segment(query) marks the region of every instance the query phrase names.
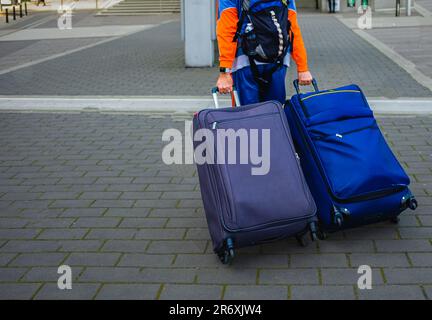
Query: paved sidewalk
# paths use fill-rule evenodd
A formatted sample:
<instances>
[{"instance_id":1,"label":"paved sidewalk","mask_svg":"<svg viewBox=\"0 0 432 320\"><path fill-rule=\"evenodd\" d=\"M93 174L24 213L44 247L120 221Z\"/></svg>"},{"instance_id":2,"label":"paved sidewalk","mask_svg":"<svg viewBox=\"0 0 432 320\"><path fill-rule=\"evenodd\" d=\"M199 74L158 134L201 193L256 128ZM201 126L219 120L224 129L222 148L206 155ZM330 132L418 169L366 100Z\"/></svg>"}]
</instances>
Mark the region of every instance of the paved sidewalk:
<instances>
[{"instance_id":1,"label":"paved sidewalk","mask_svg":"<svg viewBox=\"0 0 432 320\"><path fill-rule=\"evenodd\" d=\"M385 54L393 61L404 68L410 74L420 83L432 90L432 67L430 63L430 57L432 54L432 43L428 35L432 32L432 3L426 0L424 1L416 1L416 5L411 17L403 15L395 17L394 12L382 11L373 13L372 18L372 29L364 30L359 30L357 23L359 16L354 13L340 14L336 17L349 28Z\"/></svg>"},{"instance_id":2,"label":"paved sidewalk","mask_svg":"<svg viewBox=\"0 0 432 320\"><path fill-rule=\"evenodd\" d=\"M420 5L427 10L431 12L432 12L432 2L429 0L416 0L416 4L419 4Z\"/></svg>"},{"instance_id":3,"label":"paved sidewalk","mask_svg":"<svg viewBox=\"0 0 432 320\"><path fill-rule=\"evenodd\" d=\"M424 0L417 0L415 5L421 5L423 9L421 13L425 15L422 18L423 22L421 24L419 19L416 20L419 22L417 26L392 28L391 27L374 29L368 31L368 33L414 64L416 69L418 70L428 77L432 79L432 62L431 58L432 48L432 40L430 36L432 29L432 1Z\"/></svg>"},{"instance_id":4,"label":"paved sidewalk","mask_svg":"<svg viewBox=\"0 0 432 320\"><path fill-rule=\"evenodd\" d=\"M184 45L180 38L180 26L178 21L162 25L156 28L135 33L125 37L17 70L0 75L0 95L47 95L74 96L78 95L155 96L165 95L180 96L207 96L217 77L217 68L206 68L198 69L184 68ZM369 97L385 97L389 98L408 97L432 97L432 92L419 84L403 69L354 33L334 17L328 15L304 13L299 17L309 54L310 68L324 89L355 82L361 86ZM10 65L14 59L14 53L19 50L15 64L20 65L19 57L24 54L33 56L33 46L38 46L37 42L28 46L22 43L29 41L1 42L0 36L0 48L6 52L5 58ZM40 28L55 27L55 19L37 27ZM288 88L292 91L293 69L287 78ZM96 18L82 17L80 21L98 21L101 17ZM40 40L50 42L54 47L57 40ZM85 25L78 22L77 27ZM84 38L79 41L88 41Z\"/></svg>"},{"instance_id":5,"label":"paved sidewalk","mask_svg":"<svg viewBox=\"0 0 432 320\"><path fill-rule=\"evenodd\" d=\"M0 117L0 299L94 299L221 299L305 299L316 298L339 299L432 299L432 116L379 117L379 121L393 149L412 178L412 187L420 203L419 210L403 214L399 225L383 223L331 235L329 239L301 248L292 239L240 250L232 267L222 266L212 252L194 166L166 166L161 161L161 130L173 127L184 128L183 119L191 119L191 114L129 114L84 112L80 113L2 113ZM357 266L367 263L373 267L373 290L363 291L357 289ZM71 291L57 290L57 267L62 264L72 265L74 283Z\"/></svg>"},{"instance_id":6,"label":"paved sidewalk","mask_svg":"<svg viewBox=\"0 0 432 320\"><path fill-rule=\"evenodd\" d=\"M432 78L432 61L431 57L432 49L432 37L430 36L432 32L432 26L398 28L397 31L391 28L373 29L367 32L382 42L413 63L417 69L430 78Z\"/></svg>"}]
</instances>

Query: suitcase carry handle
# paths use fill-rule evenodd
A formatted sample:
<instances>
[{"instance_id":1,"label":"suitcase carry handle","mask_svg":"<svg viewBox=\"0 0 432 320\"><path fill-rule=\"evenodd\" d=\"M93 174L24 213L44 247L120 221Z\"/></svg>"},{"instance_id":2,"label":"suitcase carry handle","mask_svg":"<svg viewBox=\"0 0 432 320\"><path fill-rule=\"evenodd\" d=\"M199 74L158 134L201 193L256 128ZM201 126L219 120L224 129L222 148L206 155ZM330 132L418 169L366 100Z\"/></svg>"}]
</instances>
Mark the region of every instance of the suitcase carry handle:
<instances>
[{"instance_id":1,"label":"suitcase carry handle","mask_svg":"<svg viewBox=\"0 0 432 320\"><path fill-rule=\"evenodd\" d=\"M293 81L293 84L297 93L298 94L302 93L300 92L299 81L298 79L297 79ZM315 92L318 92L319 90L317 83L317 82L313 77L312 82L312 84L315 90Z\"/></svg>"},{"instance_id":2,"label":"suitcase carry handle","mask_svg":"<svg viewBox=\"0 0 432 320\"><path fill-rule=\"evenodd\" d=\"M214 102L216 108L219 108L219 104L218 97L219 90L217 87L213 87L211 91ZM237 90L236 89L234 85L231 94L231 98L233 99L234 97L235 106L240 106L240 102Z\"/></svg>"}]
</instances>

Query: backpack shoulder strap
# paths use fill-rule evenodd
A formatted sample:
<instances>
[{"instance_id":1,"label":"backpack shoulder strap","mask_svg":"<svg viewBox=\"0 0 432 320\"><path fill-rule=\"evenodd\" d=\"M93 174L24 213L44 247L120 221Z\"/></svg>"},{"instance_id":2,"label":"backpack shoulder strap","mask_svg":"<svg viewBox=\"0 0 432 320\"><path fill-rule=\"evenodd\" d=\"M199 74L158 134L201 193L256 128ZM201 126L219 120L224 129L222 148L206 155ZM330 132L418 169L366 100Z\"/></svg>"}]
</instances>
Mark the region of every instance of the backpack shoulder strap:
<instances>
[{"instance_id":1,"label":"backpack shoulder strap","mask_svg":"<svg viewBox=\"0 0 432 320\"><path fill-rule=\"evenodd\" d=\"M239 19L237 25L237 29L235 35L233 39L233 42L236 42L240 36L241 34L241 29L243 25L245 17L248 13L250 5L250 0L239 0L241 1L241 5L240 6L241 10L239 14Z\"/></svg>"},{"instance_id":2,"label":"backpack shoulder strap","mask_svg":"<svg viewBox=\"0 0 432 320\"><path fill-rule=\"evenodd\" d=\"M248 11L250 7L250 0L242 0L242 10Z\"/></svg>"}]
</instances>

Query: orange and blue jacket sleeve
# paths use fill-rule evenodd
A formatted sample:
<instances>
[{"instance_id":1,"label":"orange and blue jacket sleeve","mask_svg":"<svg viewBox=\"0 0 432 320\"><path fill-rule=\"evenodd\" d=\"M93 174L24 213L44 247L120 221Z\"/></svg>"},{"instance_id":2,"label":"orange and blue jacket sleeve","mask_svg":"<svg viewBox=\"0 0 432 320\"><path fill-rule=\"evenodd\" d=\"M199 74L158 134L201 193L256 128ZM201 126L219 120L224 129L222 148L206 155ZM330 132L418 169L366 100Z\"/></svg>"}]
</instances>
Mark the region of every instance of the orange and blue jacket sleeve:
<instances>
[{"instance_id":1,"label":"orange and blue jacket sleeve","mask_svg":"<svg viewBox=\"0 0 432 320\"><path fill-rule=\"evenodd\" d=\"M297 14L296 10L289 9L288 14L288 18L291 23L291 29L294 35L293 51L292 51L291 55L297 66L297 72L304 72L310 70L308 69L307 54L306 49L303 40L299 24L298 25Z\"/></svg>"},{"instance_id":2,"label":"orange and blue jacket sleeve","mask_svg":"<svg viewBox=\"0 0 432 320\"><path fill-rule=\"evenodd\" d=\"M238 11L236 5L236 1L232 0L219 0L218 5L218 16L216 29L219 52L219 61L220 67L231 68L235 59L237 46L237 42L232 42L235 35L239 18L238 17Z\"/></svg>"}]
</instances>

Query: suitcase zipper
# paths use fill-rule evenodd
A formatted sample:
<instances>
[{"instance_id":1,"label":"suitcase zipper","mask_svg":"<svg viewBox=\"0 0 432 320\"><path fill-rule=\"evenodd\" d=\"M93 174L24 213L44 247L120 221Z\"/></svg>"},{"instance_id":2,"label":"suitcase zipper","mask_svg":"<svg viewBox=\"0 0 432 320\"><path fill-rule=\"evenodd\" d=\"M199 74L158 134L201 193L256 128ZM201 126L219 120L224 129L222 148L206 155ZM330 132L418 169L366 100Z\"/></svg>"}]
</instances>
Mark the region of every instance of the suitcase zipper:
<instances>
[{"instance_id":1,"label":"suitcase zipper","mask_svg":"<svg viewBox=\"0 0 432 320\"><path fill-rule=\"evenodd\" d=\"M301 221L309 219L315 216L315 213L309 215L295 218L280 220L272 222L244 228L240 228L234 229L228 227L225 223L224 219L222 218L223 225L226 230L233 233L238 232L243 232L257 230L264 228L275 227L297 222L297 221Z\"/></svg>"},{"instance_id":2,"label":"suitcase zipper","mask_svg":"<svg viewBox=\"0 0 432 320\"><path fill-rule=\"evenodd\" d=\"M337 200L340 203L344 203L357 202L371 200L376 199L394 194L398 193L405 189L408 186L402 185L397 185L399 186L394 186L389 188L373 191L368 193L364 193L359 195L353 196L349 198L339 198L336 196L332 194L333 198Z\"/></svg>"},{"instance_id":3,"label":"suitcase zipper","mask_svg":"<svg viewBox=\"0 0 432 320\"><path fill-rule=\"evenodd\" d=\"M345 132L333 134L319 135L311 135L311 138L314 140L324 140L330 137L337 136L335 137L341 138L345 135L348 135L353 133L358 132L371 128L378 128L376 122L375 122L371 125L366 126L356 129L350 130Z\"/></svg>"},{"instance_id":4,"label":"suitcase zipper","mask_svg":"<svg viewBox=\"0 0 432 320\"><path fill-rule=\"evenodd\" d=\"M256 115L246 116L240 119L227 119L216 121L214 121L210 123L209 122L207 123L212 125L212 129L216 129L217 124L226 123L242 120L246 119L257 118L263 117L275 114L277 114L280 112L267 112L269 113L265 113L258 115ZM206 120L207 122L207 119Z\"/></svg>"},{"instance_id":5,"label":"suitcase zipper","mask_svg":"<svg viewBox=\"0 0 432 320\"><path fill-rule=\"evenodd\" d=\"M407 187L403 185L397 186L390 187L392 188L383 189L347 198L340 198L335 195L332 190L329 184L320 162L318 161L316 153L312 151L311 147L308 142L302 130L298 121L299 117L296 115L294 118L294 122L308 150L308 151L314 158L319 170L322 177L325 182L329 195L336 201L340 203L347 203L363 201L371 200L379 198L385 196L397 193L401 191ZM293 106L291 104L291 112L296 112Z\"/></svg>"},{"instance_id":6,"label":"suitcase zipper","mask_svg":"<svg viewBox=\"0 0 432 320\"><path fill-rule=\"evenodd\" d=\"M305 105L303 102L303 101L308 99L314 97L322 95L340 93L361 93L361 91L359 90L339 90L337 91L331 90L323 92L314 94L313 94L303 98L299 97L298 98L299 102L305 116L308 118L310 117L310 114Z\"/></svg>"},{"instance_id":7,"label":"suitcase zipper","mask_svg":"<svg viewBox=\"0 0 432 320\"><path fill-rule=\"evenodd\" d=\"M301 98L301 101L308 100L306 99L312 98L318 96L330 94L341 93L360 93L360 91L358 90L350 90L346 89L348 90L340 90L334 91L336 90L331 90L319 93L313 94L303 98Z\"/></svg>"}]
</instances>

